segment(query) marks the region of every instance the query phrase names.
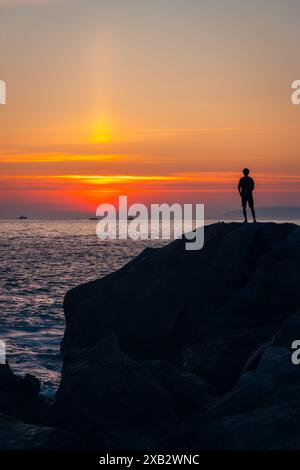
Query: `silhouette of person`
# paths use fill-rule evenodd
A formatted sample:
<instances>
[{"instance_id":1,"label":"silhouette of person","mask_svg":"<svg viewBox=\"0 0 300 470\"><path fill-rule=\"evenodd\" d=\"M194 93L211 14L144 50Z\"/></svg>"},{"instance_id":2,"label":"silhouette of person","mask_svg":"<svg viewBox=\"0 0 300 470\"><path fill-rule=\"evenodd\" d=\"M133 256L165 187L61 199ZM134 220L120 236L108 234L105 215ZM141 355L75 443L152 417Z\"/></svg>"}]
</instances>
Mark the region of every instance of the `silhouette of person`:
<instances>
[{"instance_id":1,"label":"silhouette of person","mask_svg":"<svg viewBox=\"0 0 300 470\"><path fill-rule=\"evenodd\" d=\"M253 195L254 185L254 181L249 175L250 171L248 168L244 168L243 171L244 176L240 179L238 186L238 190L241 197L244 219L244 223L248 222L247 216L247 212L246 208L248 203L249 207L250 207L254 223L255 221L256 223L256 217L255 213Z\"/></svg>"}]
</instances>

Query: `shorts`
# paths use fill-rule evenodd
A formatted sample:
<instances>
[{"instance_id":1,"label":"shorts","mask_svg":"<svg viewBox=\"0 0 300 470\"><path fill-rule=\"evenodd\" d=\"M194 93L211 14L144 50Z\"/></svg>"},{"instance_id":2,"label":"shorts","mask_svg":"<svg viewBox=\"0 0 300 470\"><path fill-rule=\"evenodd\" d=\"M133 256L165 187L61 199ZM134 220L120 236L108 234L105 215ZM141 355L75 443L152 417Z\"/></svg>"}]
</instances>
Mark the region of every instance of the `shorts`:
<instances>
[{"instance_id":1,"label":"shorts","mask_svg":"<svg viewBox=\"0 0 300 470\"><path fill-rule=\"evenodd\" d=\"M252 194L248 195L242 195L242 206L244 209L247 205L248 202L249 207L252 208L254 207L254 203L253 196Z\"/></svg>"}]
</instances>

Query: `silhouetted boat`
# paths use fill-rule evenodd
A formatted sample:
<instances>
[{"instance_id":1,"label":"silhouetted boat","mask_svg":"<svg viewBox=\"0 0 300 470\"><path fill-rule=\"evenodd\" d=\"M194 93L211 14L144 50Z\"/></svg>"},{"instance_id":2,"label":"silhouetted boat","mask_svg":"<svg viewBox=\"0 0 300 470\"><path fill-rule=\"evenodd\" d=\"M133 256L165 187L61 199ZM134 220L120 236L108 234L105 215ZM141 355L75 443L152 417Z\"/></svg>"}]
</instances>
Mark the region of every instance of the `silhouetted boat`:
<instances>
[{"instance_id":1,"label":"silhouetted boat","mask_svg":"<svg viewBox=\"0 0 300 470\"><path fill-rule=\"evenodd\" d=\"M27 218L27 216L24 216L22 215L17 218L20 220L26 220Z\"/></svg>"},{"instance_id":2,"label":"silhouetted boat","mask_svg":"<svg viewBox=\"0 0 300 470\"><path fill-rule=\"evenodd\" d=\"M96 217L90 217L89 220L98 220L98 218Z\"/></svg>"}]
</instances>

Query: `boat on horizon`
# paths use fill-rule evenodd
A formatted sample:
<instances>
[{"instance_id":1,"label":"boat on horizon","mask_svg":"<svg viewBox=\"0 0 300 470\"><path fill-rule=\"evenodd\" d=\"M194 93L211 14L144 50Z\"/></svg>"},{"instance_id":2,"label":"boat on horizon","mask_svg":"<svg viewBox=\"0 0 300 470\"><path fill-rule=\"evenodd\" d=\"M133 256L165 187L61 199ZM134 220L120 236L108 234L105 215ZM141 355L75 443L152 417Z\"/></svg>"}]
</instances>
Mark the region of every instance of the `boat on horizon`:
<instances>
[{"instance_id":1,"label":"boat on horizon","mask_svg":"<svg viewBox=\"0 0 300 470\"><path fill-rule=\"evenodd\" d=\"M20 220L26 220L27 218L27 216L24 216L22 215L17 218Z\"/></svg>"}]
</instances>

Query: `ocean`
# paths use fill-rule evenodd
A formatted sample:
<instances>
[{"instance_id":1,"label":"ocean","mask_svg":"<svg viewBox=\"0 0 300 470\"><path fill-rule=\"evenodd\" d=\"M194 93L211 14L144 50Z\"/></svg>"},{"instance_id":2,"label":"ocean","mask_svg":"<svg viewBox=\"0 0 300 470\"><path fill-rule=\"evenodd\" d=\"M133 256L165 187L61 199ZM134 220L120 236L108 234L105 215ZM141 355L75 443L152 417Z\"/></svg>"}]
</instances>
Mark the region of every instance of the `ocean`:
<instances>
[{"instance_id":1,"label":"ocean","mask_svg":"<svg viewBox=\"0 0 300 470\"><path fill-rule=\"evenodd\" d=\"M0 254L1 258L0 269L0 311L1 315L0 340L5 341L8 361L13 371L23 376L26 372L35 375L42 382L42 394L52 397L59 384L61 365L59 349L65 326L62 304L65 293L70 289L82 283L97 279L118 269L149 246L158 247L168 242L160 240L144 240L140 241L124 240L101 241L97 238L95 230L97 221L69 220L0 220Z\"/></svg>"},{"instance_id":2,"label":"ocean","mask_svg":"<svg viewBox=\"0 0 300 470\"><path fill-rule=\"evenodd\" d=\"M1 316L0 339L6 343L7 358L13 371L18 374L31 373L42 381L42 394L53 395L59 383L61 364L59 349L65 326L62 304L65 293L70 289L82 283L97 279L121 267L148 246L161 246L167 242L146 240L140 241L124 240L102 241L97 238L95 230L97 221L65 220L64 221L52 220L0 220L0 253L1 258L0 269L0 310Z\"/></svg>"}]
</instances>

